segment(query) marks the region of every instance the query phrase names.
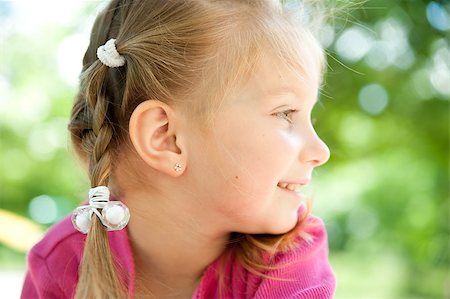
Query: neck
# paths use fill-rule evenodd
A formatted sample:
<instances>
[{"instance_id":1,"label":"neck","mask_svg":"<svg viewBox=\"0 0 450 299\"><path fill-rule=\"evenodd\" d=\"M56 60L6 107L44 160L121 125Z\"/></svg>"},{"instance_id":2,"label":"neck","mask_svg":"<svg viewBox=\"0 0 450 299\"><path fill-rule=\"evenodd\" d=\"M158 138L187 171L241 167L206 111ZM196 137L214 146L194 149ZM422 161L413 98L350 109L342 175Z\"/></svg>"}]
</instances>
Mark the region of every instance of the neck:
<instances>
[{"instance_id":1,"label":"neck","mask_svg":"<svg viewBox=\"0 0 450 299\"><path fill-rule=\"evenodd\" d=\"M142 264L138 260L136 263L135 290L134 298L138 299L143 298L149 298L149 294L153 294L152 298L181 299L192 298L196 288L197 288L201 281L201 277L196 281L176 281L169 284L166 279L165 283L161 278L154 277L156 276L151 274L145 273L148 272Z\"/></svg>"},{"instance_id":2,"label":"neck","mask_svg":"<svg viewBox=\"0 0 450 299\"><path fill-rule=\"evenodd\" d=\"M192 294L200 282L204 272L208 266L224 252L229 237L228 233L218 233L213 230L212 219L204 218L195 211L201 211L201 207L193 207L180 201L168 204L168 198L161 198L143 199L142 195L126 196L126 203L130 209L131 218L128 227L130 242L135 260L136 274L136 280L139 280L147 286L152 286L151 290L153 294L157 288L163 292L168 292L172 289L177 291L184 290Z\"/></svg>"}]
</instances>

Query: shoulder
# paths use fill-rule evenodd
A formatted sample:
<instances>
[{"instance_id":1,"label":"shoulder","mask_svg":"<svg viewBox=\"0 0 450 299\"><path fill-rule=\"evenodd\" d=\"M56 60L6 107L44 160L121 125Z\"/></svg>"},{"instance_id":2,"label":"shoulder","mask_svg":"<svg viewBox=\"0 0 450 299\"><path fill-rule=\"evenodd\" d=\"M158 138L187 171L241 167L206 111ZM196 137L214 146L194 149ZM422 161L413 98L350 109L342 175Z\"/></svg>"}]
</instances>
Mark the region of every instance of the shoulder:
<instances>
[{"instance_id":1,"label":"shoulder","mask_svg":"<svg viewBox=\"0 0 450 299\"><path fill-rule=\"evenodd\" d=\"M45 234L42 239L31 248L27 255L27 271L22 293L22 298L31 298L31 294L37 298L47 298L72 296L71 295L77 280L78 266L80 262L86 236L74 229L69 215L52 226Z\"/></svg>"},{"instance_id":2,"label":"shoulder","mask_svg":"<svg viewBox=\"0 0 450 299\"><path fill-rule=\"evenodd\" d=\"M288 251L279 253L276 257L276 261L281 263L282 262L305 263L312 260L317 260L318 257L325 257L325 260L328 259L328 236L325 223L320 217L311 214L306 220L306 231L310 237L308 239L297 236L295 240L296 248Z\"/></svg>"},{"instance_id":3,"label":"shoulder","mask_svg":"<svg viewBox=\"0 0 450 299\"><path fill-rule=\"evenodd\" d=\"M37 255L44 259L58 255L65 255L72 253L80 252L81 253L86 236L87 235L82 234L75 229L71 221L70 215L68 215L50 227L41 240L31 248L30 253Z\"/></svg>"},{"instance_id":4,"label":"shoulder","mask_svg":"<svg viewBox=\"0 0 450 299\"><path fill-rule=\"evenodd\" d=\"M311 239L307 241L299 237L296 238L296 248L277 254L275 258L276 265L284 265L282 268L268 271L267 275L276 279L263 279L255 294L255 298L315 298L326 299L333 298L336 286L336 278L328 259L329 250L328 247L328 237L324 221L320 218L311 214L307 220L310 225L307 231L310 235Z\"/></svg>"},{"instance_id":5,"label":"shoulder","mask_svg":"<svg viewBox=\"0 0 450 299\"><path fill-rule=\"evenodd\" d=\"M268 298L297 299L328 299L333 298L336 287L336 278L328 259L328 237L324 220L312 214L306 219L308 226L304 229L312 237L307 241L299 236L296 237L294 248L276 254L274 258L274 265L279 268L266 271L263 274L271 278L262 277L245 269L232 253L224 269L227 298L250 298L259 299ZM215 298L219 282L217 278L218 259L205 274L204 282L201 286L199 293L201 294L200 298Z\"/></svg>"},{"instance_id":6,"label":"shoulder","mask_svg":"<svg viewBox=\"0 0 450 299\"><path fill-rule=\"evenodd\" d=\"M78 280L78 270L81 260L87 235L81 233L74 228L71 219L71 215L68 215L49 228L41 240L33 246L27 255L27 270L22 292L21 298L71 298L74 294ZM127 228L117 231L110 231L107 233L110 249L112 254L116 260L123 268L127 270L127 283L132 283L134 272L134 267L132 253L128 238L128 232Z\"/></svg>"}]
</instances>

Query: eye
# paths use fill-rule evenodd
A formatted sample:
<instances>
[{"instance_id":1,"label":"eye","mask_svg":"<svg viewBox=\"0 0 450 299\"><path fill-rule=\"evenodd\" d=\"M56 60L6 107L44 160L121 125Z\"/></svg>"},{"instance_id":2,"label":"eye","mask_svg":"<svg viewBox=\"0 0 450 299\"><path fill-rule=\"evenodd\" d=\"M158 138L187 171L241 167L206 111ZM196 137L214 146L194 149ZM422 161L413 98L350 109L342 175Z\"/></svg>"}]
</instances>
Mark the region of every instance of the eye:
<instances>
[{"instance_id":1,"label":"eye","mask_svg":"<svg viewBox=\"0 0 450 299\"><path fill-rule=\"evenodd\" d=\"M288 122L292 124L292 119L287 116L290 115L290 114L298 112L300 110L292 109L288 109L290 110L286 110L281 112L275 113L275 115L281 115L282 118L287 120Z\"/></svg>"}]
</instances>

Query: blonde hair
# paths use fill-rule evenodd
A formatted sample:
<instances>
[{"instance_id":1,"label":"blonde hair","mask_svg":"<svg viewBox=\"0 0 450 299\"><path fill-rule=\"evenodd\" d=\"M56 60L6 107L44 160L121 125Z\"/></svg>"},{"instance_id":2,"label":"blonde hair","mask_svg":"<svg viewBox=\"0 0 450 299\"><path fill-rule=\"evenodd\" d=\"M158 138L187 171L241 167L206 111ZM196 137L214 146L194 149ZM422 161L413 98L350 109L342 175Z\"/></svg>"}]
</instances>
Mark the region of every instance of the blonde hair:
<instances>
[{"instance_id":1,"label":"blonde hair","mask_svg":"<svg viewBox=\"0 0 450 299\"><path fill-rule=\"evenodd\" d=\"M271 0L260 1L244 0L168 0L162 1L140 0L128 1L112 0L97 16L92 29L89 46L83 59L79 90L75 98L68 127L74 152L86 166L92 187L107 185L114 176L115 162L124 149L131 146L127 129L131 113L141 102L150 99L157 99L171 105L181 107L197 131L208 134L214 119L214 112L220 108L221 102L234 86L246 80L261 60L264 53L269 52L278 57L293 69L308 72L306 62L312 63L320 77L325 66L323 51L314 36L312 27L305 20L308 16L307 10L288 10L282 2ZM128 298L124 271L111 254L106 231L98 219L93 216L93 222L88 233L81 263L75 298ZM221 261L220 280L220 291L224 290L223 267L232 250L236 259L249 271L267 278L263 271L284 266L271 264L277 253L294 249L299 243L299 238L309 242L313 239L308 233L309 228L318 224L308 220L313 200L309 200L295 228L282 235L259 234L255 235L232 233L228 250ZM116 38L116 50L125 57L126 65L118 68L110 68L102 64L96 57L96 49L111 38ZM263 258L268 252L269 260Z\"/></svg>"}]
</instances>

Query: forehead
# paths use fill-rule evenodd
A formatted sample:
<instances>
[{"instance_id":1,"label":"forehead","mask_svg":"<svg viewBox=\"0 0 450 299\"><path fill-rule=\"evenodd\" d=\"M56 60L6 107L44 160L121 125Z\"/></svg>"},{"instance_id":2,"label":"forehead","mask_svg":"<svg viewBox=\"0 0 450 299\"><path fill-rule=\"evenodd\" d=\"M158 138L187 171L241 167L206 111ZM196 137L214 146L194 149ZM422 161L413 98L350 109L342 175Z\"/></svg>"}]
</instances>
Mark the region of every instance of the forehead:
<instances>
[{"instance_id":1,"label":"forehead","mask_svg":"<svg viewBox=\"0 0 450 299\"><path fill-rule=\"evenodd\" d=\"M300 98L300 99L304 98L305 93L309 93L303 89L302 89L297 85L282 85L279 87L275 87L277 88L270 89L265 92L263 92L263 97L261 98L263 101L267 101L271 102L275 98L279 97L290 96L296 98ZM312 104L316 104L318 101L317 90L314 97L314 103Z\"/></svg>"},{"instance_id":2,"label":"forehead","mask_svg":"<svg viewBox=\"0 0 450 299\"><path fill-rule=\"evenodd\" d=\"M272 101L277 98L282 97L291 97L303 100L313 101L314 105L317 101L317 95L319 87L319 71L313 63L304 65L302 69L283 63L279 60L271 58L263 59L255 70L245 86L246 91L259 101Z\"/></svg>"}]
</instances>

